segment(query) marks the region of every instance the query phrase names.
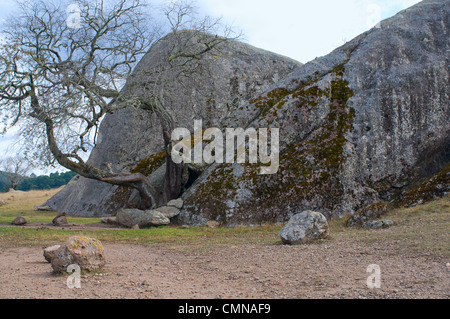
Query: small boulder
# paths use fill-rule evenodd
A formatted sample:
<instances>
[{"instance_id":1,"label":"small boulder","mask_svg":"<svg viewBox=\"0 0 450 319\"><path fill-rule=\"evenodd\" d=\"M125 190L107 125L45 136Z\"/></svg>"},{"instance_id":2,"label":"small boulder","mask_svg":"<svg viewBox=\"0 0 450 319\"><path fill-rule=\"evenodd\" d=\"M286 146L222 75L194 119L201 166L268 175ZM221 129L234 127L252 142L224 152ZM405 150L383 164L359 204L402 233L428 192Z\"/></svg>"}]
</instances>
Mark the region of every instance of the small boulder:
<instances>
[{"instance_id":1,"label":"small boulder","mask_svg":"<svg viewBox=\"0 0 450 319\"><path fill-rule=\"evenodd\" d=\"M56 255L56 253L61 246L62 245L53 245L55 246L51 246L44 249L43 255L46 261L50 263L51 263L51 261Z\"/></svg>"},{"instance_id":2,"label":"small boulder","mask_svg":"<svg viewBox=\"0 0 450 319\"><path fill-rule=\"evenodd\" d=\"M68 221L67 220L66 215L64 212L58 215L52 220L52 224L55 226L61 226L68 225Z\"/></svg>"},{"instance_id":3,"label":"small boulder","mask_svg":"<svg viewBox=\"0 0 450 319\"><path fill-rule=\"evenodd\" d=\"M141 228L144 227L166 225L168 225L170 222L169 218L168 218L158 211L154 210L149 210L145 211L134 209L121 209L117 214L116 219L117 223L123 226L130 228L137 225Z\"/></svg>"},{"instance_id":4,"label":"small boulder","mask_svg":"<svg viewBox=\"0 0 450 319\"><path fill-rule=\"evenodd\" d=\"M167 205L168 206L176 207L177 209L181 209L183 207L184 203L182 199L180 198L176 199L175 199L168 202Z\"/></svg>"},{"instance_id":5,"label":"small boulder","mask_svg":"<svg viewBox=\"0 0 450 319\"><path fill-rule=\"evenodd\" d=\"M12 222L12 224L18 226L24 225L28 222L27 221L24 217L20 216L16 217Z\"/></svg>"},{"instance_id":6,"label":"small boulder","mask_svg":"<svg viewBox=\"0 0 450 319\"><path fill-rule=\"evenodd\" d=\"M284 244L300 244L310 242L314 240L321 239L328 237L328 225L326 217L322 214L318 212L308 211L304 211L293 216L283 228L280 233L280 237Z\"/></svg>"},{"instance_id":7,"label":"small boulder","mask_svg":"<svg viewBox=\"0 0 450 319\"><path fill-rule=\"evenodd\" d=\"M66 272L69 265L73 264L77 264L81 269L89 272L100 269L106 265L106 259L103 246L97 239L80 236L75 236L69 238L64 245L61 246L52 253L50 258L52 267L55 273Z\"/></svg>"},{"instance_id":8,"label":"small boulder","mask_svg":"<svg viewBox=\"0 0 450 319\"><path fill-rule=\"evenodd\" d=\"M0 199L0 206L6 205L6 202L4 200Z\"/></svg>"}]
</instances>

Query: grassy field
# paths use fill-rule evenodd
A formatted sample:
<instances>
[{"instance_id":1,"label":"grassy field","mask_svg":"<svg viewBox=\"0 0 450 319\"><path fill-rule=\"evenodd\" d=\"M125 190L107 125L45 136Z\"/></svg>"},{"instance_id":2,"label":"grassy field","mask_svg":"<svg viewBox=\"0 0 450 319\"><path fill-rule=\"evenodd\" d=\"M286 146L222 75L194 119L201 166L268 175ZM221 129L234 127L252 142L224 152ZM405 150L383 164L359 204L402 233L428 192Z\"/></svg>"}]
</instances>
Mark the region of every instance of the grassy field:
<instances>
[{"instance_id":1,"label":"grassy field","mask_svg":"<svg viewBox=\"0 0 450 319\"><path fill-rule=\"evenodd\" d=\"M251 244L281 244L279 236L282 225L269 225L262 227L253 227L221 228L213 229L202 227L164 227L134 230L128 229L86 229L80 230L21 227L11 227L7 225L17 216L23 216L30 222L50 223L55 216L57 212L38 212L34 210L34 206L43 203L50 197L55 194L58 190L36 191L0 194L0 199L8 203L0 208L0 222L4 225L0 229L0 246L21 246L38 245L43 246L61 242L73 235L81 235L95 238L105 242L143 244L166 244L170 245L187 244L208 246L224 244L228 245ZM416 207L392 210L384 217L394 221L394 226L388 229L376 230L369 230L345 227L343 220L330 220L330 238L321 242L345 240L356 240L368 243L378 242L395 243L409 250L421 253L427 253L445 256L450 256L450 195L445 197ZM100 218L77 218L68 216L68 222L79 224L100 223Z\"/></svg>"}]
</instances>

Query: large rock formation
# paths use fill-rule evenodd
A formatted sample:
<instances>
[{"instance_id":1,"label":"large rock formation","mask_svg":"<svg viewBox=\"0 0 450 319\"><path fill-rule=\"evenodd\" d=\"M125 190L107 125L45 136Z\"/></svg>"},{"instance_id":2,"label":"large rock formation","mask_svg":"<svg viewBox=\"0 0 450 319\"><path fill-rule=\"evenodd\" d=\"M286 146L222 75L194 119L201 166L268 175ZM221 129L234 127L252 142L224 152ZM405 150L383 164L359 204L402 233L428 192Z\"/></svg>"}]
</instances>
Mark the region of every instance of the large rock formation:
<instances>
[{"instance_id":1,"label":"large rock formation","mask_svg":"<svg viewBox=\"0 0 450 319\"><path fill-rule=\"evenodd\" d=\"M248 103L249 99L257 96L302 64L291 59L271 52L265 51L237 41L231 40L219 46L219 50L200 61L200 66L187 78L183 77L170 83L170 87L165 89L174 92L171 102L167 106L178 127L193 129L193 119L202 119L204 125L210 127L218 124L237 109ZM104 168L108 167L116 171L128 166L147 175L155 172L150 179L152 183L161 186L165 170L159 167L165 162L161 125L157 116L148 112L129 107L107 115L101 124L98 142L91 154L88 162L94 166ZM45 204L55 210L74 216L104 216L115 215L120 208L132 207L134 195L131 190L121 188L97 181L77 176L65 188ZM158 74L154 71L162 61L166 60L173 40L173 35L168 35L154 45L139 63L122 91L134 94L146 94L145 88L150 87Z\"/></svg>"},{"instance_id":2,"label":"large rock formation","mask_svg":"<svg viewBox=\"0 0 450 319\"><path fill-rule=\"evenodd\" d=\"M180 223L203 224L210 220L216 220L225 225L250 224L287 221L294 212L305 210L315 210L331 218L353 213L363 207L380 200L401 202L402 198L422 180L438 173L439 184L435 188L449 192L450 131L448 37L450 3L446 1L424 1L381 23L381 27L368 31L326 56L315 60L298 68L244 108L234 113L225 123L229 127L280 127L280 169L275 175L258 175L258 167L254 165L231 165L215 164L183 195L184 207L178 218Z\"/></svg>"},{"instance_id":3,"label":"large rock formation","mask_svg":"<svg viewBox=\"0 0 450 319\"><path fill-rule=\"evenodd\" d=\"M327 55L301 66L290 60L232 41L221 57L207 60L208 78L200 77L186 88L173 98L178 101L171 110L181 126L192 129L193 117L202 118L204 127L280 128L280 162L278 173L270 175L258 175L261 165L247 164L213 164L183 193L184 206L175 221L184 224L203 225L212 219L223 225L252 224L288 221L295 211L314 210L330 218L353 213L374 202L388 201L401 203L405 196L413 202L415 190L428 190L432 195L437 188L441 194L448 192L450 181L449 164L450 156L448 40L450 5L448 1L429 0L420 3L382 22L380 27L370 30ZM164 174L158 121L150 115L126 109L106 118L101 126L101 140L89 159L96 164L111 162L116 170L127 164L133 164L151 175L156 184ZM116 214L119 208L133 204L131 192L80 178L47 203L52 208L72 214L86 216ZM149 69L158 58L155 49L142 60L136 71ZM208 98L195 96L201 86L209 94ZM186 108L179 114L181 104ZM135 132L143 137L136 138Z\"/></svg>"}]
</instances>

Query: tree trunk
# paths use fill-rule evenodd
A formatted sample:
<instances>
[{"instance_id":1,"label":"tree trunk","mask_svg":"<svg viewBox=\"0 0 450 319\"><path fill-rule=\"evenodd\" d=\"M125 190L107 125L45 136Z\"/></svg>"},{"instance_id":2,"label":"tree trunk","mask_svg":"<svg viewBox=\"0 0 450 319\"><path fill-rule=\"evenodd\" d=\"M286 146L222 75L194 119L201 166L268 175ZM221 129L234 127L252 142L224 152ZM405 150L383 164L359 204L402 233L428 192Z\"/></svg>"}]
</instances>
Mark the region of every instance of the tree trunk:
<instances>
[{"instance_id":1,"label":"tree trunk","mask_svg":"<svg viewBox=\"0 0 450 319\"><path fill-rule=\"evenodd\" d=\"M166 202L178 198L181 192L182 185L183 165L174 163L171 157L172 145L170 136L169 132L165 130L163 133L165 145L166 155L166 168L164 188L165 197Z\"/></svg>"}]
</instances>

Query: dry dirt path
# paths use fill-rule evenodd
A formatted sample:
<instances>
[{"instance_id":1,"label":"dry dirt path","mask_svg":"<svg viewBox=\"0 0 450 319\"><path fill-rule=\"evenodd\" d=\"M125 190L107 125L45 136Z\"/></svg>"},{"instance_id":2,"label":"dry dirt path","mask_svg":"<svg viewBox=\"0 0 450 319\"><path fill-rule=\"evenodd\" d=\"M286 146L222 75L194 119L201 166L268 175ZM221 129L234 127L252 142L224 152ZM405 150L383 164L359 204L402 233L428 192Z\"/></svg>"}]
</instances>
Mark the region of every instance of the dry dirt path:
<instances>
[{"instance_id":1,"label":"dry dirt path","mask_svg":"<svg viewBox=\"0 0 450 319\"><path fill-rule=\"evenodd\" d=\"M50 264L46 263L42 255L43 249L38 246L30 247L0 248L0 298L122 298L262 298L450 298L449 270L443 257L435 256L403 254L395 244L361 244L346 239L337 241L298 246L242 244L238 245L211 245L207 246L193 245L142 245L104 244L108 261L104 274L81 276L81 288L67 288L67 276L53 276ZM371 289L367 288L367 267L371 264L378 264L381 270L381 289Z\"/></svg>"}]
</instances>

